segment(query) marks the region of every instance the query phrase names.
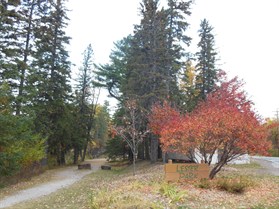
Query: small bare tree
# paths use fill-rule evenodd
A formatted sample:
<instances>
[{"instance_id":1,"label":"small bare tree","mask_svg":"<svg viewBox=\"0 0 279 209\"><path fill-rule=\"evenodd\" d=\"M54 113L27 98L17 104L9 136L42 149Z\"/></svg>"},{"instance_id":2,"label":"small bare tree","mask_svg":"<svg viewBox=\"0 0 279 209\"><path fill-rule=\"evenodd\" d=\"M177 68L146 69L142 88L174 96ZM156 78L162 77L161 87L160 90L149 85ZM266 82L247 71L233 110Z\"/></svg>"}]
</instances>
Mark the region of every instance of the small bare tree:
<instances>
[{"instance_id":1,"label":"small bare tree","mask_svg":"<svg viewBox=\"0 0 279 209\"><path fill-rule=\"evenodd\" d=\"M138 147L143 141L149 130L143 130L145 131L140 130L140 111L137 105L137 104L136 100L128 100L125 104L124 109L125 107L125 116L122 118L124 126L118 126L114 127L115 130L117 134L118 135L123 138L130 148L132 152L133 156L133 175L135 175L136 166L135 166L138 153Z\"/></svg>"}]
</instances>

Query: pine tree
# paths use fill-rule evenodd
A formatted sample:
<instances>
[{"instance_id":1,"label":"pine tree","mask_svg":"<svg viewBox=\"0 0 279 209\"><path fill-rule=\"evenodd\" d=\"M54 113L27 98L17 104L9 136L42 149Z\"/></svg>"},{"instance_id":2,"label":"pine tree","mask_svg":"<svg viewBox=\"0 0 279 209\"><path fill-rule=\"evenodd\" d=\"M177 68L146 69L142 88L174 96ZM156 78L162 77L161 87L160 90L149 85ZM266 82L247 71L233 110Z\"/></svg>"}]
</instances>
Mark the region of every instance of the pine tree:
<instances>
[{"instance_id":1,"label":"pine tree","mask_svg":"<svg viewBox=\"0 0 279 209\"><path fill-rule=\"evenodd\" d=\"M207 94L211 92L217 80L216 56L217 54L214 48L215 43L214 36L212 33L213 29L213 27L209 25L208 21L205 19L201 21L199 32L200 41L198 44L200 51L196 53L197 59L197 63L196 68L198 73L196 83L196 87L199 91L199 98L203 99L204 100L205 99Z\"/></svg>"},{"instance_id":2,"label":"pine tree","mask_svg":"<svg viewBox=\"0 0 279 209\"><path fill-rule=\"evenodd\" d=\"M110 54L110 58L111 62L108 64L103 65L99 66L98 67L96 72L98 81L96 85L107 88L108 91L110 96L118 100L119 101L123 100L124 84L126 81L128 69L127 71L127 64L129 56L131 49L131 44L133 37L130 35L121 40L114 43L114 48Z\"/></svg>"},{"instance_id":3,"label":"pine tree","mask_svg":"<svg viewBox=\"0 0 279 209\"><path fill-rule=\"evenodd\" d=\"M166 9L167 19L167 44L168 42L167 51L167 57L166 61L167 73L167 87L168 95L178 106L180 102L179 98L177 74L184 68L185 56L188 54L185 49L185 46L189 46L191 38L185 34L190 24L187 21L187 16L191 15L190 8L192 1L187 1L179 0L181 1L168 0L168 8Z\"/></svg>"},{"instance_id":4,"label":"pine tree","mask_svg":"<svg viewBox=\"0 0 279 209\"><path fill-rule=\"evenodd\" d=\"M43 12L42 8L45 2L38 0L24 0L20 1L2 1L0 5L1 19L2 23L0 27L1 33L0 37L1 59L0 65L1 69L0 74L3 81L8 81L13 91L14 97L15 99L13 103L17 115L26 112L26 110L21 109L30 103L31 95L33 91L33 86L29 84L27 77L31 74L31 67L35 48L34 47L34 34L41 26L39 22L39 15Z\"/></svg>"},{"instance_id":5,"label":"pine tree","mask_svg":"<svg viewBox=\"0 0 279 209\"><path fill-rule=\"evenodd\" d=\"M27 75L30 74L30 70L32 57L32 54L34 54L34 32L39 26L38 21L39 9L41 5L41 1L35 0L30 1L28 0L23 0L21 4L19 12L21 16L21 35L16 38L22 40L22 46L20 50L21 57L19 57L18 65L17 66L19 74L19 78L18 93L16 101L16 114L19 115L22 111L22 105L28 104L28 96L30 100L30 95L32 91L30 88L34 88L32 86L28 86Z\"/></svg>"},{"instance_id":6,"label":"pine tree","mask_svg":"<svg viewBox=\"0 0 279 209\"><path fill-rule=\"evenodd\" d=\"M183 67L183 59L186 54L183 45L184 44L189 44L190 38L184 34L188 26L185 15L190 15L189 9L191 1L186 2L182 1L168 1L168 9L159 8L159 0L144 0L141 5L141 13L142 19L140 25L135 26L134 38L132 42L130 58L128 62L128 66L127 81L125 91L127 98L135 98L139 99L141 107L148 111L154 103L168 99L177 104L177 98L179 98L179 92L177 82L178 73ZM158 155L158 142L157 137L150 135L150 157L152 162L156 162ZM147 120L144 115L142 117L143 129L145 129Z\"/></svg>"},{"instance_id":7,"label":"pine tree","mask_svg":"<svg viewBox=\"0 0 279 209\"><path fill-rule=\"evenodd\" d=\"M14 93L16 93L17 86L17 82L19 78L19 75L17 67L19 63L20 51L22 44L17 38L17 35L20 34L19 22L21 22L21 18L20 14L15 11L20 6L20 1L1 1L0 3L0 50L0 84L6 82L8 83Z\"/></svg>"},{"instance_id":8,"label":"pine tree","mask_svg":"<svg viewBox=\"0 0 279 209\"><path fill-rule=\"evenodd\" d=\"M63 133L63 131L67 128L64 123L67 121L68 109L66 105L69 100L69 94L71 90L69 83L70 75L70 65L68 52L66 48L70 38L66 35L64 30L67 25L67 17L65 5L65 0L49 1L44 5L44 11L41 15L40 20L41 27L35 32L36 42L35 41L36 52L34 55L34 60L32 69L33 71L29 78L31 84L36 87L36 96L33 103L35 105L37 117L37 129L48 137L48 152L53 155L56 156L58 164L65 164L65 154L67 151L67 139Z\"/></svg>"},{"instance_id":9,"label":"pine tree","mask_svg":"<svg viewBox=\"0 0 279 209\"><path fill-rule=\"evenodd\" d=\"M140 108L146 112L141 115L138 127L143 131L147 129L147 121L146 114L154 103L168 99L173 101L173 103L177 103L179 91L177 83L177 75L183 66L183 61L185 54L184 45L188 45L190 38L185 35L188 24L185 16L190 15L189 8L192 1L169 1L168 8L160 8L159 4L159 0L143 0L140 7L141 23L135 26L133 35L129 37L114 55L111 60L113 64L105 67L102 72L102 78L109 90L118 90L118 97L123 107L126 100L134 99L139 101ZM153 163L157 160L158 152L158 139L154 136L150 135L150 143L145 145L149 149L144 153L151 153L151 159Z\"/></svg>"},{"instance_id":10,"label":"pine tree","mask_svg":"<svg viewBox=\"0 0 279 209\"><path fill-rule=\"evenodd\" d=\"M141 6L141 13L142 19L140 24L135 26L135 32L131 45L131 50L127 65L128 66L127 79L124 85L123 91L126 99L136 98L140 99L142 107L148 109L152 103L167 96L165 85L166 75L164 71L164 64L166 48L166 32L165 34L166 26L166 20L164 11L159 11L158 0L155 1L151 0L144 0Z\"/></svg>"},{"instance_id":11,"label":"pine tree","mask_svg":"<svg viewBox=\"0 0 279 209\"><path fill-rule=\"evenodd\" d=\"M155 102L164 100L168 98L175 103L176 97L179 93L177 83L178 73L183 68L185 61L183 61L186 57L184 46L189 44L190 38L184 34L188 27L188 24L186 20L186 15L190 15L189 8L190 10L191 1L168 1L168 8L159 8L159 0L143 0L141 6L141 15L142 19L140 24L135 26L134 35L131 44L130 56L127 65L126 83L124 83L124 96L129 97L134 96L139 97L142 102L142 107L149 109Z\"/></svg>"},{"instance_id":12,"label":"pine tree","mask_svg":"<svg viewBox=\"0 0 279 209\"><path fill-rule=\"evenodd\" d=\"M75 147L75 157L74 162L77 162L78 158L78 153L82 151L82 161L84 161L86 156L87 148L89 143L92 139L92 131L94 127L94 123L97 105L98 100L100 91L100 88L93 85L94 84L93 80L94 80L93 70L94 66L93 59L93 50L91 45L89 45L83 54L83 66L79 70L78 82L77 89L77 97L79 121L80 129L80 137L84 139L81 151L79 147Z\"/></svg>"},{"instance_id":13,"label":"pine tree","mask_svg":"<svg viewBox=\"0 0 279 209\"><path fill-rule=\"evenodd\" d=\"M167 45L167 39L166 26L167 28L166 14L164 10L159 8L159 0L143 0L141 6L141 16L142 18L140 24L135 26L134 34L131 46L130 56L127 63L127 75L126 80L123 86L123 95L126 100L138 100L139 109L145 110L145 113L138 116L137 125L138 131L144 132L147 127L147 119L145 116L148 111L154 102L161 101L169 95L166 86L168 78L167 72L165 69L165 65ZM150 157L151 162L156 162L158 157L158 141L156 137L150 134L145 144L149 148L147 157Z\"/></svg>"}]
</instances>

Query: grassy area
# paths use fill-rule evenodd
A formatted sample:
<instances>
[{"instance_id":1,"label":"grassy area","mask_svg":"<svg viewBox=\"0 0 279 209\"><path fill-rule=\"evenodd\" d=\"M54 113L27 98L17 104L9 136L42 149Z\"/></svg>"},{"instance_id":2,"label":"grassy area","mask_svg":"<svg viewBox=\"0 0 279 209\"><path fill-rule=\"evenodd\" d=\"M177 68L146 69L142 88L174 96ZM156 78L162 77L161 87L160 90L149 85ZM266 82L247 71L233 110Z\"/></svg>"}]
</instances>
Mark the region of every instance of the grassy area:
<instances>
[{"instance_id":1,"label":"grassy area","mask_svg":"<svg viewBox=\"0 0 279 209\"><path fill-rule=\"evenodd\" d=\"M274 177L266 175L252 175L260 166L255 164L236 166L234 165L228 166L217 176L216 180L201 184L208 185L203 188L200 187L200 182L183 183L166 183L164 180L164 174L163 165L159 163L151 166L149 162L141 162L137 164L137 176L132 176L132 168L126 165L121 166L117 165L110 171L100 171L91 174L69 187L60 190L48 196L43 197L39 199L16 205L10 208L42 209L47 208L64 208L75 209L86 208L90 209L101 208L118 208L122 209L143 208L152 208L156 209L165 208L225 208L252 208L257 209L264 208L268 208L272 209L279 208L279 177ZM219 188L226 186L229 182L234 186L242 186L243 191L239 193L233 193ZM225 178L229 179L228 182L222 181ZM238 182L237 179L243 179ZM239 183L235 185L234 181Z\"/></svg>"},{"instance_id":2,"label":"grassy area","mask_svg":"<svg viewBox=\"0 0 279 209\"><path fill-rule=\"evenodd\" d=\"M261 165L255 162L251 162L250 164L233 164L228 167L243 169L257 169L261 168Z\"/></svg>"}]
</instances>

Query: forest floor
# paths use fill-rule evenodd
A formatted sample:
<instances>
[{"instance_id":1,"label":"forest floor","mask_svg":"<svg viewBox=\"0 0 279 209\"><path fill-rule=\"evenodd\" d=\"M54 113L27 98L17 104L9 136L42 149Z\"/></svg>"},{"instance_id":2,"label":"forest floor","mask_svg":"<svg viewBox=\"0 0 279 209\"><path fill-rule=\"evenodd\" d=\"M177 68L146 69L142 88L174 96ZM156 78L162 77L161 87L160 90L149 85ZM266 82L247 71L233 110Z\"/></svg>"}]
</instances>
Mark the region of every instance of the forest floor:
<instances>
[{"instance_id":1,"label":"forest floor","mask_svg":"<svg viewBox=\"0 0 279 209\"><path fill-rule=\"evenodd\" d=\"M161 163L151 165L148 161L137 162L137 172L135 177L132 173L132 166L113 166L112 171L97 170L100 165L106 162L103 160L92 160L93 169L90 171L80 171L73 167L69 167L58 169L48 171L32 180L26 185L18 185L13 188L0 189L0 206L14 209L57 208L73 209L86 208L118 208L122 209L143 208L163 208L161 209L174 208L214 208L219 209L243 208L258 209L262 208L279 209L279 176L269 174L276 169L265 162L261 164L259 161L244 165L228 165L219 173L216 179L224 177L229 178L247 177L253 183L240 194L236 194L220 190L214 187L207 189L203 189L198 186L199 182L183 183L166 183L164 180L164 165ZM37 196L41 191L42 186L48 188L49 193ZM32 198L20 199L20 194L24 196L29 196L36 193ZM8 200L13 202L12 206L4 202ZM50 188L55 188L52 192ZM31 194L27 192L32 190ZM59 183L60 187L56 188Z\"/></svg>"}]
</instances>

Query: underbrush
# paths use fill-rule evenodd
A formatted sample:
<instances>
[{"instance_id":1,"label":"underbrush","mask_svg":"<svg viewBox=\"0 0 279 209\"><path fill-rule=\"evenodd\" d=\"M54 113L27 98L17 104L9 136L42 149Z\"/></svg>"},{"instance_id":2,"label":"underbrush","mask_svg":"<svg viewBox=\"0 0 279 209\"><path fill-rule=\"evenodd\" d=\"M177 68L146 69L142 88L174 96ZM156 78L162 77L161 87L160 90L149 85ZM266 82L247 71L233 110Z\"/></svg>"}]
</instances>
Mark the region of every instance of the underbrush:
<instances>
[{"instance_id":1,"label":"underbrush","mask_svg":"<svg viewBox=\"0 0 279 209\"><path fill-rule=\"evenodd\" d=\"M249 188L254 186L255 184L252 179L249 178L245 176L237 176L239 177L233 178L223 177L218 179L216 182L216 185L217 189L222 190L233 193L242 193Z\"/></svg>"},{"instance_id":2,"label":"underbrush","mask_svg":"<svg viewBox=\"0 0 279 209\"><path fill-rule=\"evenodd\" d=\"M161 186L161 187L159 191L162 195L170 199L170 202L174 203L182 201L185 199L187 193L186 192L186 191L181 190L174 185L175 184L166 183L164 182Z\"/></svg>"},{"instance_id":3,"label":"underbrush","mask_svg":"<svg viewBox=\"0 0 279 209\"><path fill-rule=\"evenodd\" d=\"M233 177L222 177L212 180L205 179L201 179L196 185L198 188L205 189L217 189L222 191L226 191L232 193L239 194L245 192L248 188L252 188L255 184L253 180L250 178L246 176L237 176Z\"/></svg>"}]
</instances>

